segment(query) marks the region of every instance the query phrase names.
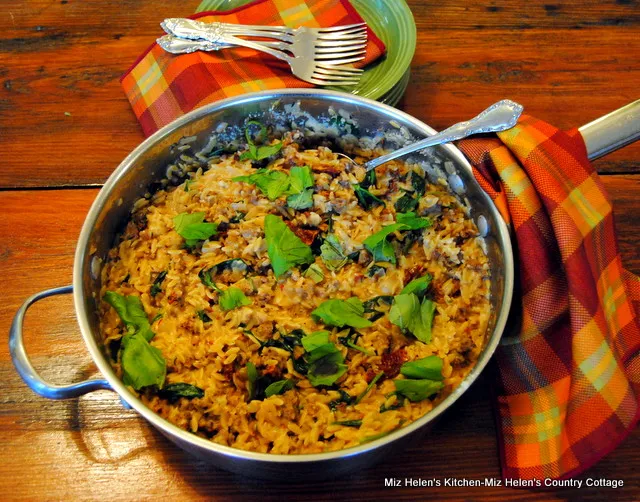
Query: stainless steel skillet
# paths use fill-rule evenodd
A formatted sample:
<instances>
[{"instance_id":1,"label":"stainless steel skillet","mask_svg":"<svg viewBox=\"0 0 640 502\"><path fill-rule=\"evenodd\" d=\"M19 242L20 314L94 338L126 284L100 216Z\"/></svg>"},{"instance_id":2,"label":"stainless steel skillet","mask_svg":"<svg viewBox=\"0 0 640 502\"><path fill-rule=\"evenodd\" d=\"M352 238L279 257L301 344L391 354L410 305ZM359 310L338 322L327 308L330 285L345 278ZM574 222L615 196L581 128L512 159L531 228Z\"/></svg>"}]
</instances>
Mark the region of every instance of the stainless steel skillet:
<instances>
[{"instance_id":1,"label":"stainless steel skillet","mask_svg":"<svg viewBox=\"0 0 640 502\"><path fill-rule=\"evenodd\" d=\"M196 151L205 147L212 132L225 122L230 130L241 125L247 116L266 119L273 118L279 128L293 124L312 133L318 131L317 122L332 109L340 116L348 115L357 121L363 134L375 139L386 132L390 144L435 134L433 129L407 114L377 102L338 92L293 89L285 91L256 93L229 99L198 109L178 119L146 140L126 158L107 181L97 197L84 223L76 250L72 286L44 291L28 298L16 315L10 332L10 349L15 366L22 377L35 392L52 399L72 398L101 388L117 391L125 405L133 408L167 437L182 448L223 468L250 476L286 479L309 477L335 476L366 466L388 455L426 432L436 419L460 397L483 370L496 348L502 334L511 302L513 283L513 260L508 230L490 199L477 185L468 162L458 149L451 145L442 146L430 151L426 158L415 154L414 159L427 164L431 178L444 178L461 199L467 201L471 214L485 238L492 271L492 316L487 344L474 369L454 392L436 408L412 424L376 441L357 447L329 453L301 455L275 455L247 452L215 444L176 427L149 410L115 375L104 352L99 333L96 304L100 288L99 275L100 267L116 235L128 217L135 201L144 195L150 185L165 178L167 164L179 165L185 141ZM104 378L66 386L51 385L40 378L28 360L22 341L22 324L26 311L31 304L48 296L73 292L76 312L83 338L92 357ZM589 125L583 130L587 139L596 126ZM593 150L594 155L607 149L601 145ZM294 118L299 108L305 114Z\"/></svg>"}]
</instances>

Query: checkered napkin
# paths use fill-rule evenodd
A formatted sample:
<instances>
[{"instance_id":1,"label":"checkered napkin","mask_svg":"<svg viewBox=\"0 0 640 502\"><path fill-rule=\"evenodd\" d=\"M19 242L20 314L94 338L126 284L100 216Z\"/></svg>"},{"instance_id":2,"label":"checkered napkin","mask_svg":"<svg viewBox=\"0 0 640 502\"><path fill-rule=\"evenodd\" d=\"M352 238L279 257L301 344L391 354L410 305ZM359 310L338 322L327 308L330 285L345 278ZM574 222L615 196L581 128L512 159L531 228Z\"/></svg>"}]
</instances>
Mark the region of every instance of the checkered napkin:
<instances>
[{"instance_id":1,"label":"checkered napkin","mask_svg":"<svg viewBox=\"0 0 640 502\"><path fill-rule=\"evenodd\" d=\"M212 52L195 52L190 54L174 55L167 53L155 43L146 50L121 79L122 86L145 135L149 135L179 116L198 107L229 97L255 91L286 88L315 87L292 75L288 64L269 55L245 48L235 48ZM256 0L246 5L226 12L202 12L189 17L205 22L220 22L240 24L283 25L291 27L327 27L364 22L362 18L347 0ZM371 63L385 53L385 44L368 28L368 43L364 60L355 65L361 67Z\"/></svg>"},{"instance_id":2,"label":"checkered napkin","mask_svg":"<svg viewBox=\"0 0 640 502\"><path fill-rule=\"evenodd\" d=\"M588 468L616 447L633 429L639 418L640 350L640 279L623 268L618 250L611 204L600 179L588 161L584 142L576 130L564 132L532 117L523 116L517 126L494 137L465 140L459 145L476 167L476 178L494 200L506 220L511 223L518 266L511 333L508 329L496 353L498 379L496 391L503 476L507 478L538 479L574 476Z\"/></svg>"}]
</instances>

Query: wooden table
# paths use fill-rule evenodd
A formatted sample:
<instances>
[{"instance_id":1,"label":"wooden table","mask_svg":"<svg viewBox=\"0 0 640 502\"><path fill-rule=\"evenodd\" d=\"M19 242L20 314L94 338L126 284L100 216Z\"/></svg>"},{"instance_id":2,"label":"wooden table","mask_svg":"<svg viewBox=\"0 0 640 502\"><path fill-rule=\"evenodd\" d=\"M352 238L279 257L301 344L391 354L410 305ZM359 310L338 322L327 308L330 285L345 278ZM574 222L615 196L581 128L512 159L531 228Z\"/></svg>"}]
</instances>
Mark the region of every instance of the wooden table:
<instances>
[{"instance_id":1,"label":"wooden table","mask_svg":"<svg viewBox=\"0 0 640 502\"><path fill-rule=\"evenodd\" d=\"M158 22L164 18L193 12L199 0L177 2L168 0L89 2L77 0L20 0L3 4L0 37L0 260L3 274L0 283L0 331L7 334L13 314L24 299L35 291L71 283L74 244L86 213L102 182L143 137L117 79L158 33ZM150 499L280 499L286 496L343 499L563 499L640 499L640 431L635 431L620 447L581 477L623 479L624 489L564 489L539 492L501 488L385 488L384 478L456 478L481 479L500 476L495 433L487 389L491 381L484 377L463 397L424 440L374 467L333 482L277 484L248 480L204 464L173 446L133 412L123 409L116 395L104 390L70 401L50 401L36 396L18 378L10 361L6 341L0 347L0 438L4 459L0 466L2 500ZM581 125L638 98L640 75L640 11L636 0L571 0L548 3L514 0L472 2L411 0L419 35L409 88L398 107L439 129L472 115L489 103L507 96L524 104L528 112L564 128ZM58 297L41 302L30 311L26 324L26 345L36 367L52 382L66 383L97 374L80 338L70 297ZM614 202L623 262L632 271L640 274L640 231L640 143L595 162Z\"/></svg>"}]
</instances>

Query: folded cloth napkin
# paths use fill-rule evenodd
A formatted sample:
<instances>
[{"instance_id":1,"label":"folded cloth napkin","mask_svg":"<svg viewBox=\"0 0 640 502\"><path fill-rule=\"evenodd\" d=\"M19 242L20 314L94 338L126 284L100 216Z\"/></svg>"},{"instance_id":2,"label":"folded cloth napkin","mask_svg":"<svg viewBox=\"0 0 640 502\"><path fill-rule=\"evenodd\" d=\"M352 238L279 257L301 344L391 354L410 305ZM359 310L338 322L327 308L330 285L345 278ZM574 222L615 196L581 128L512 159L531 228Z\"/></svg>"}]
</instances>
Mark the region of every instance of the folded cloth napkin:
<instances>
[{"instance_id":1,"label":"folded cloth napkin","mask_svg":"<svg viewBox=\"0 0 640 502\"><path fill-rule=\"evenodd\" d=\"M589 163L584 142L577 130L564 132L530 116L523 116L516 127L492 137L464 140L459 146L476 167L476 178L494 200L513 231L518 277L514 301L517 320L505 334L496 353L498 381L495 389L503 478L539 479L576 476L616 447L633 429L639 419L640 349L640 279L623 268L618 250L611 203L597 174Z\"/></svg>"},{"instance_id":2,"label":"folded cloth napkin","mask_svg":"<svg viewBox=\"0 0 640 502\"><path fill-rule=\"evenodd\" d=\"M121 78L121 84L142 127L144 134L148 136L177 117L196 108L225 98L250 92L272 89L314 87L309 83L305 82L292 75L288 64L269 55L245 48L235 48L212 52L195 52L190 54L174 55L167 53L154 42ZM220 22L240 24L283 25L291 27L329 27L363 22L362 18L347 0L256 0L246 5L226 12L201 12L189 17L205 22ZM385 53L385 44L368 28L368 40L365 59L354 66L362 67L374 61Z\"/></svg>"}]
</instances>

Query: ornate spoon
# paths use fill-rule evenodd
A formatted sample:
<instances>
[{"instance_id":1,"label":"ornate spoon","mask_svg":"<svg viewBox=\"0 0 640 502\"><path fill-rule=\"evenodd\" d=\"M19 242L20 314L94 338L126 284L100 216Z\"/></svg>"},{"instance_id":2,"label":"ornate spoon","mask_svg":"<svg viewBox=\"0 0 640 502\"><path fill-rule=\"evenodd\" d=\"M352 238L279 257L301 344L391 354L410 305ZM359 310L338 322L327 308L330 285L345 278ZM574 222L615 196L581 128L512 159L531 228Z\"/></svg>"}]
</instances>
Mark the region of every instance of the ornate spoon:
<instances>
[{"instance_id":1,"label":"ornate spoon","mask_svg":"<svg viewBox=\"0 0 640 502\"><path fill-rule=\"evenodd\" d=\"M523 106L510 100L502 100L492 105L475 117L467 121L457 123L450 127L423 140L414 143L385 155L373 159L362 165L368 171L382 164L407 154L440 144L452 142L475 134L504 131L511 128L515 125L523 110Z\"/></svg>"}]
</instances>

